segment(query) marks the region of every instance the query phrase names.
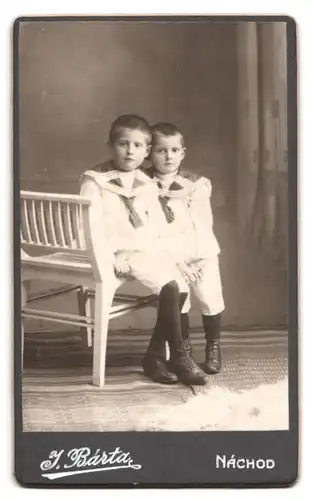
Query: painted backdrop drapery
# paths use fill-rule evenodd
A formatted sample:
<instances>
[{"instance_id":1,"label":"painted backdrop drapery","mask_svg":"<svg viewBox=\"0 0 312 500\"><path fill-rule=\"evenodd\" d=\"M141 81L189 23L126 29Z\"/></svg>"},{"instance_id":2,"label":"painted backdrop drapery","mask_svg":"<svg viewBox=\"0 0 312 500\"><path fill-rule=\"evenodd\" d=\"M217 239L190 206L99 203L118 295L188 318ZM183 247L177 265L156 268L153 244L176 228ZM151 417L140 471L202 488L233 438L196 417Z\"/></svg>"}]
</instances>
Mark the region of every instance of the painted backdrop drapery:
<instances>
[{"instance_id":1,"label":"painted backdrop drapery","mask_svg":"<svg viewBox=\"0 0 312 500\"><path fill-rule=\"evenodd\" d=\"M287 213L288 209L287 192L287 66L286 23L242 23L238 25L239 93L239 118L237 200L238 218L241 233L273 256L286 266L287 252Z\"/></svg>"}]
</instances>

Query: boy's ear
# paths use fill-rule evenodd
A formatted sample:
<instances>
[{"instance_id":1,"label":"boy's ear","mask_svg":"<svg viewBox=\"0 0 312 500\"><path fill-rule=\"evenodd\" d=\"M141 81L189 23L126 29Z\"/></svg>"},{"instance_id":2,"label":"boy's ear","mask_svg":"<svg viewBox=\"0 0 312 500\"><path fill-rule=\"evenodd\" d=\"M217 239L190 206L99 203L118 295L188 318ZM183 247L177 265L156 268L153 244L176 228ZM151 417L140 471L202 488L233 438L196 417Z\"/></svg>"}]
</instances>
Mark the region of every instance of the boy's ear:
<instances>
[{"instance_id":1,"label":"boy's ear","mask_svg":"<svg viewBox=\"0 0 312 500\"><path fill-rule=\"evenodd\" d=\"M151 147L153 146L149 145L148 144L146 151L145 159L146 158L148 158L151 152Z\"/></svg>"},{"instance_id":2,"label":"boy's ear","mask_svg":"<svg viewBox=\"0 0 312 500\"><path fill-rule=\"evenodd\" d=\"M183 150L182 155L182 159L184 159L186 152L186 147L183 147L183 148L182 152Z\"/></svg>"}]
</instances>

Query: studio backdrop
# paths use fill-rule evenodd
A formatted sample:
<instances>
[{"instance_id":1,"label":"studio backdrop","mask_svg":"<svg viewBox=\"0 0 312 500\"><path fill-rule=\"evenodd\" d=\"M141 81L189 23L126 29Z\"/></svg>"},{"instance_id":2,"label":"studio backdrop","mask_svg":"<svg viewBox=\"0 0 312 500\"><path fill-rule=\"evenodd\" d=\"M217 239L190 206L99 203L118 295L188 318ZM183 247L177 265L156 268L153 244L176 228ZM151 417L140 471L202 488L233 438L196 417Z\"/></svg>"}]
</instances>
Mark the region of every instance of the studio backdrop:
<instances>
[{"instance_id":1,"label":"studio backdrop","mask_svg":"<svg viewBox=\"0 0 312 500\"><path fill-rule=\"evenodd\" d=\"M286 25L282 23L182 23L74 22L23 24L20 28L19 84L20 128L20 181L22 189L63 193L78 193L80 173L107 158L108 152L107 141L110 124L119 114L134 113L142 115L152 124L158 121L168 121L177 125L185 135L187 150L184 166L187 170L209 177L213 182L212 205L215 216L215 230L221 245L220 261L226 306L223 322L223 328L261 327L270 328L287 325L287 210ZM148 308L112 322L111 327L152 327L156 314ZM131 284L131 292L140 294L147 292L138 284ZM200 324L200 318L195 309L192 313L192 324Z\"/></svg>"}]
</instances>

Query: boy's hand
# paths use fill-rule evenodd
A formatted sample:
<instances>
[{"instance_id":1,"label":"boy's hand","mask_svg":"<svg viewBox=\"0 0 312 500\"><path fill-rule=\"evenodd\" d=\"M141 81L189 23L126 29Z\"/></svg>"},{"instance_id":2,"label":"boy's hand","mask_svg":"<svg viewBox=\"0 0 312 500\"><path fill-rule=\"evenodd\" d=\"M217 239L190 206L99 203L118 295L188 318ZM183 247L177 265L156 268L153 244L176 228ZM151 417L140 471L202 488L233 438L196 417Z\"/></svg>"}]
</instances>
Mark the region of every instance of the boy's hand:
<instances>
[{"instance_id":1,"label":"boy's hand","mask_svg":"<svg viewBox=\"0 0 312 500\"><path fill-rule=\"evenodd\" d=\"M198 279L202 277L206 263L207 263L207 259L203 258L201 259L199 259L190 263L189 266L192 270L195 274L196 273Z\"/></svg>"},{"instance_id":2,"label":"boy's hand","mask_svg":"<svg viewBox=\"0 0 312 500\"><path fill-rule=\"evenodd\" d=\"M126 276L130 273L131 269L130 265L128 263L122 255L115 255L115 260L114 265L113 263L115 273L117 277L122 277Z\"/></svg>"},{"instance_id":3,"label":"boy's hand","mask_svg":"<svg viewBox=\"0 0 312 500\"><path fill-rule=\"evenodd\" d=\"M201 271L197 269L192 269L192 267L187 264L183 262L177 264L180 271L183 275L188 283L188 284L195 283L201 276Z\"/></svg>"}]
</instances>

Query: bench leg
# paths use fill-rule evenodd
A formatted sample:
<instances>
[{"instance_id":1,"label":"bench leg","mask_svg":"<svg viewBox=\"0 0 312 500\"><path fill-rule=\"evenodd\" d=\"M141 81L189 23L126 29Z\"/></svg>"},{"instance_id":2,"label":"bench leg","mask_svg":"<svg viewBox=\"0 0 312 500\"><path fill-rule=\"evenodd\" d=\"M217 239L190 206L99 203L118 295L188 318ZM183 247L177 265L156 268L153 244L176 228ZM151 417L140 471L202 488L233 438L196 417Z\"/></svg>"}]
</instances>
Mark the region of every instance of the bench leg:
<instances>
[{"instance_id":1,"label":"bench leg","mask_svg":"<svg viewBox=\"0 0 312 500\"><path fill-rule=\"evenodd\" d=\"M91 317L91 300L86 290L85 297L85 314L87 317ZM91 347L92 345L92 334L93 332L92 327L87 327L87 339L88 347Z\"/></svg>"},{"instance_id":2,"label":"bench leg","mask_svg":"<svg viewBox=\"0 0 312 500\"><path fill-rule=\"evenodd\" d=\"M166 340L165 347L165 357L166 361L169 361L170 357L170 348L168 343Z\"/></svg>"},{"instance_id":3,"label":"bench leg","mask_svg":"<svg viewBox=\"0 0 312 500\"><path fill-rule=\"evenodd\" d=\"M107 339L109 319L110 310L113 298L114 291L102 282L96 283L95 298L95 324L93 344L93 385L103 387L105 382L105 369L106 355Z\"/></svg>"},{"instance_id":4,"label":"bench leg","mask_svg":"<svg viewBox=\"0 0 312 500\"><path fill-rule=\"evenodd\" d=\"M77 294L78 306L79 315L82 316L86 316L91 318L91 303L90 299L88 295L88 289L85 287L80 287ZM80 330L82 334L87 336L87 343L88 347L92 347L92 327L88 327L82 326Z\"/></svg>"}]
</instances>

